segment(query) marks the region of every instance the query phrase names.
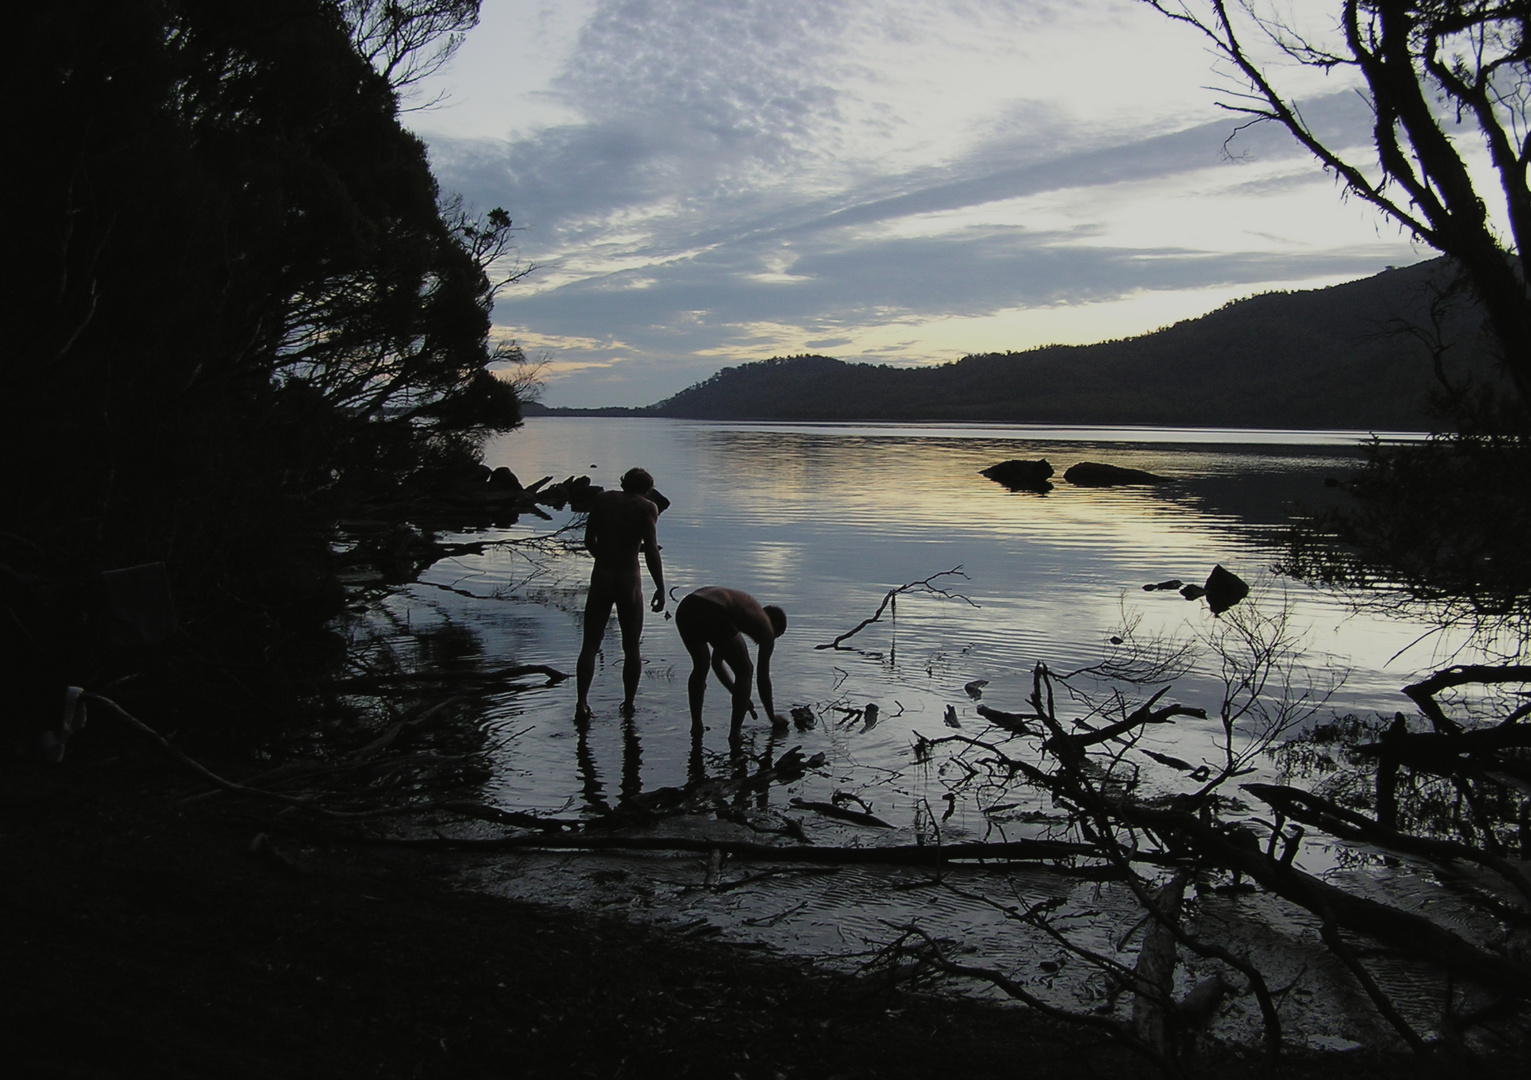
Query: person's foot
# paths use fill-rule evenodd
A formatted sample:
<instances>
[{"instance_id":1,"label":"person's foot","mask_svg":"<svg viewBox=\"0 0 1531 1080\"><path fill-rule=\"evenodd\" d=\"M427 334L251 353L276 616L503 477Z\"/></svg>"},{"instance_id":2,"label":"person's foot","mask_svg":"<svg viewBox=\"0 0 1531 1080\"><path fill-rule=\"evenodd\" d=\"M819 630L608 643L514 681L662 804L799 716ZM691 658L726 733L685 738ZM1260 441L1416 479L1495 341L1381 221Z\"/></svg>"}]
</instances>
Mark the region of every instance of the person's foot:
<instances>
[{"instance_id":1,"label":"person's foot","mask_svg":"<svg viewBox=\"0 0 1531 1080\"><path fill-rule=\"evenodd\" d=\"M635 712L635 706L633 700L628 700L623 702L620 708L620 712L623 717L628 718L632 717Z\"/></svg>"},{"instance_id":2,"label":"person's foot","mask_svg":"<svg viewBox=\"0 0 1531 1080\"><path fill-rule=\"evenodd\" d=\"M585 721L593 718L593 713L588 703L582 701L576 704L575 715L576 721Z\"/></svg>"}]
</instances>

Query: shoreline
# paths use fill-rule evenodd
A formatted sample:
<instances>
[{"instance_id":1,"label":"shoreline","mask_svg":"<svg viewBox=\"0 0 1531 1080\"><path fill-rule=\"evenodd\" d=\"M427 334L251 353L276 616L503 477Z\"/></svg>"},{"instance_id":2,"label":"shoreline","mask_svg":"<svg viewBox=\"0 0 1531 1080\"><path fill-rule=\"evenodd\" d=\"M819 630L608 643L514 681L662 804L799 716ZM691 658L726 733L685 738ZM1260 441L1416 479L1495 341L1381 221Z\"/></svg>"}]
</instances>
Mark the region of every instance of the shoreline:
<instances>
[{"instance_id":1,"label":"shoreline","mask_svg":"<svg viewBox=\"0 0 1531 1080\"><path fill-rule=\"evenodd\" d=\"M1097 1035L1010 1007L917 993L868 976L846 976L749 949L624 921L452 889L449 866L414 853L327 845L272 827L281 816L241 814L209 802L178 806L188 787L171 766L132 749L104 759L71 758L61 769L8 763L0 776L0 858L8 870L0 895L11 923L0 950L11 1002L0 1025L20 1077L661 1076L1012 1077L1019 1067L1060 1078L1156 1076L1151 1065ZM1221 1050L1218 1059L1247 1076L1321 1076L1342 1060L1351 1076L1414 1076L1413 1062L1366 1055L1289 1055L1277 1061Z\"/></svg>"}]
</instances>

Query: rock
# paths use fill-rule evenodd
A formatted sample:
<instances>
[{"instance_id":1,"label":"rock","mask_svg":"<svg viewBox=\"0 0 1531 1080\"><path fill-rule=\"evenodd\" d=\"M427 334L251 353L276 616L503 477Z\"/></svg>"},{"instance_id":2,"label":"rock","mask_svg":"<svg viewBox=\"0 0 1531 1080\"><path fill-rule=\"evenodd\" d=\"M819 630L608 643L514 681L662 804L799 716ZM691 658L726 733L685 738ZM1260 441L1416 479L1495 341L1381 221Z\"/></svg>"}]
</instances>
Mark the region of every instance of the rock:
<instances>
[{"instance_id":1,"label":"rock","mask_svg":"<svg viewBox=\"0 0 1531 1080\"><path fill-rule=\"evenodd\" d=\"M1205 589L1201 586L1194 584L1188 584L1179 590L1181 595L1187 600L1193 601L1201 598L1205 593Z\"/></svg>"},{"instance_id":2,"label":"rock","mask_svg":"<svg viewBox=\"0 0 1531 1080\"><path fill-rule=\"evenodd\" d=\"M1215 565L1204 586L1204 592L1213 615L1219 615L1244 599L1250 591L1247 583L1219 565Z\"/></svg>"},{"instance_id":3,"label":"rock","mask_svg":"<svg viewBox=\"0 0 1531 1080\"><path fill-rule=\"evenodd\" d=\"M501 466L492 470L488 480L489 484L493 487L510 491L522 491L522 485L512 470L505 466Z\"/></svg>"},{"instance_id":4,"label":"rock","mask_svg":"<svg viewBox=\"0 0 1531 1080\"><path fill-rule=\"evenodd\" d=\"M1146 584L1142 587L1144 591L1172 591L1181 589L1184 583L1179 579L1170 579L1156 583Z\"/></svg>"},{"instance_id":5,"label":"rock","mask_svg":"<svg viewBox=\"0 0 1531 1080\"><path fill-rule=\"evenodd\" d=\"M983 475L1012 491L1029 491L1043 493L1050 491L1053 485L1049 482L1055 470L1045 459L1036 461L1013 459L1001 462L981 471Z\"/></svg>"},{"instance_id":6,"label":"rock","mask_svg":"<svg viewBox=\"0 0 1531 1080\"><path fill-rule=\"evenodd\" d=\"M1097 487L1136 484L1153 484L1167 482L1168 478L1142 470L1092 462L1080 462L1069 468L1064 474L1064 480L1075 486Z\"/></svg>"}]
</instances>

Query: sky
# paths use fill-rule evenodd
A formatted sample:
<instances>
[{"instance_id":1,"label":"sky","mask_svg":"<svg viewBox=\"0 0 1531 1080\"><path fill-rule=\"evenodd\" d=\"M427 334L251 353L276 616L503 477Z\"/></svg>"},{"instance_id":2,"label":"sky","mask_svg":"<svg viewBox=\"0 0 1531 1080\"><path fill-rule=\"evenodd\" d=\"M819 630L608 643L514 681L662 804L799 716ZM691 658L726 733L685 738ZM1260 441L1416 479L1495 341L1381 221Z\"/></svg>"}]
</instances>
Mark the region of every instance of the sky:
<instances>
[{"instance_id":1,"label":"sky","mask_svg":"<svg viewBox=\"0 0 1531 1080\"><path fill-rule=\"evenodd\" d=\"M426 140L440 184L480 212L503 206L517 225L515 258L532 272L499 293L493 333L544 364L542 401L551 406L652 405L730 365L812 352L850 361L913 365L1055 343L1089 343L1148 332L1259 292L1327 286L1433 256L1358 200L1350 199L1287 134L1266 124L1232 138L1240 120L1218 106L1236 84L1194 32L1131 0L484 0L481 20L449 64L416 89L404 122ZM1306 117L1336 144L1365 149L1371 116L1343 75L1287 73ZM1301 13L1322 22L1336 5L1323 3Z\"/></svg>"}]
</instances>

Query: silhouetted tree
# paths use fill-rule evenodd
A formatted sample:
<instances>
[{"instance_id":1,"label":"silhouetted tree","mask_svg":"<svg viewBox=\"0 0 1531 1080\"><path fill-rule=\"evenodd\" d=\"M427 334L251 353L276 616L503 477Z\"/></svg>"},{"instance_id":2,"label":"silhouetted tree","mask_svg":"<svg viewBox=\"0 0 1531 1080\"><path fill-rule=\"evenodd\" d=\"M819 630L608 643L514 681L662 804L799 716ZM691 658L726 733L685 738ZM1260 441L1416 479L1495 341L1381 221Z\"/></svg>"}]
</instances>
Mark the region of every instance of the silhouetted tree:
<instances>
[{"instance_id":1,"label":"silhouetted tree","mask_svg":"<svg viewBox=\"0 0 1531 1080\"><path fill-rule=\"evenodd\" d=\"M483 433L519 423L517 396L489 372L490 264L504 253L512 225L502 210L477 221L442 203L421 142L399 125L395 89L358 49L339 5L320 0L228 4L217 0L62 0L17 11L15 41L24 42L0 78L15 115L3 175L7 230L0 295L0 397L7 415L0 427L0 558L62 574L161 559L168 564L191 633L184 644L216 664L265 662L290 630L334 602L324 567L334 524L366 497L424 465L468 457ZM377 48L394 74L429 42L420 24Z\"/></svg>"},{"instance_id":2,"label":"silhouetted tree","mask_svg":"<svg viewBox=\"0 0 1531 1080\"><path fill-rule=\"evenodd\" d=\"M467 32L478 22L481 0L340 0L339 6L357 51L397 90L410 86L439 69L459 48Z\"/></svg>"},{"instance_id":3,"label":"silhouetted tree","mask_svg":"<svg viewBox=\"0 0 1531 1080\"><path fill-rule=\"evenodd\" d=\"M1337 33L1320 38L1262 12L1252 0L1144 0L1157 10L1200 31L1249 88L1223 98L1223 108L1285 127L1343 182L1348 192L1372 204L1424 242L1455 259L1471 282L1523 405L1531 401L1531 310L1519 257L1531 235L1531 192L1526 179L1531 153L1531 103L1523 90L1531 73L1531 5L1482 0L1339 0ZM1296 97L1278 84L1281 59L1328 72L1354 72L1373 114L1374 161L1363 160L1328 142L1304 116ZM1475 186L1465 146L1479 142L1486 146L1498 188L1492 192ZM1502 209L1510 234L1501 238L1489 210L1490 199ZM1255 50L1273 45L1272 61L1263 64Z\"/></svg>"},{"instance_id":4,"label":"silhouetted tree","mask_svg":"<svg viewBox=\"0 0 1531 1080\"><path fill-rule=\"evenodd\" d=\"M1249 0L1144 0L1166 15L1199 30L1247 89L1227 95L1221 105L1254 121L1280 123L1354 194L1454 261L1484 312L1484 328L1510 385L1498 394L1448 379L1439 359L1452 344L1426 325L1414 328L1435 350L1443 412L1459 430L1423 446L1374 449L1369 465L1351 487L1358 509L1321 522L1321 530L1344 545L1339 549L1300 545L1291 566L1301 572L1392 590L1437 605L1440 618L1486 620L1490 627L1531 624L1531 558L1523 538L1531 522L1531 446L1527 410L1531 403L1531 310L1521 257L1531 233L1531 98L1524 92L1531 75L1531 4L1493 0L1339 0L1333 31L1301 28ZM1286 63L1331 73L1352 73L1373 114L1373 161L1324 138L1279 79ZM1496 186L1475 185L1469 147L1484 146Z\"/></svg>"}]
</instances>

